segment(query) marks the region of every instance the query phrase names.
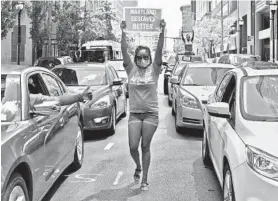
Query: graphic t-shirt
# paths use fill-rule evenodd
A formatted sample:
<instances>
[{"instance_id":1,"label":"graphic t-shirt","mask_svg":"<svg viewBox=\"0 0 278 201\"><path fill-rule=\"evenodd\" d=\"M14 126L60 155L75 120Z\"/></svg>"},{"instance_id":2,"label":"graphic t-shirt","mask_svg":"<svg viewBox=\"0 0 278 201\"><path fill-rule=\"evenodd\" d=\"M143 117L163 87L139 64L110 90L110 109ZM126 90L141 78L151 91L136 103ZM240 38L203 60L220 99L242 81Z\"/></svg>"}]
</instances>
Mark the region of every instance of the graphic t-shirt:
<instances>
[{"instance_id":1,"label":"graphic t-shirt","mask_svg":"<svg viewBox=\"0 0 278 201\"><path fill-rule=\"evenodd\" d=\"M132 62L130 62L128 66L126 68L128 76L129 92L129 98L130 112L134 113L157 112L158 112L158 102L157 85L161 67L159 66L154 62L146 69L145 73L140 74L138 67Z\"/></svg>"}]
</instances>

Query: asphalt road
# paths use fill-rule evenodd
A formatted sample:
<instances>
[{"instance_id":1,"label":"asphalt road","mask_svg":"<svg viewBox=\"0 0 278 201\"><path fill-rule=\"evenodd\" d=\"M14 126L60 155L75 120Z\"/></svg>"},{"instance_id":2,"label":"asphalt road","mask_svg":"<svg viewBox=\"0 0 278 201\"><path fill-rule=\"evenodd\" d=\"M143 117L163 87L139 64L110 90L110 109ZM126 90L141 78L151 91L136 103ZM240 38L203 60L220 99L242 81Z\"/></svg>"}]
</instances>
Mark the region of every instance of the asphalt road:
<instances>
[{"instance_id":1,"label":"asphalt road","mask_svg":"<svg viewBox=\"0 0 278 201\"><path fill-rule=\"evenodd\" d=\"M116 132L113 136L107 137L102 133L92 133L85 136L85 156L82 168L76 172L68 174L66 170L45 197L44 201L123 201L208 201L221 201L221 189L213 169L205 168L202 162L201 151L202 133L193 130L180 134L176 133L174 125L174 119L171 113L171 109L167 103L167 97L163 93L163 73L159 81L159 89L160 121L159 126L154 136L151 147L151 164L149 172L149 177L150 191L144 192L140 192L140 183L134 183L133 176L135 166L129 153L127 129L128 116L120 120L117 124Z\"/></svg>"}]
</instances>

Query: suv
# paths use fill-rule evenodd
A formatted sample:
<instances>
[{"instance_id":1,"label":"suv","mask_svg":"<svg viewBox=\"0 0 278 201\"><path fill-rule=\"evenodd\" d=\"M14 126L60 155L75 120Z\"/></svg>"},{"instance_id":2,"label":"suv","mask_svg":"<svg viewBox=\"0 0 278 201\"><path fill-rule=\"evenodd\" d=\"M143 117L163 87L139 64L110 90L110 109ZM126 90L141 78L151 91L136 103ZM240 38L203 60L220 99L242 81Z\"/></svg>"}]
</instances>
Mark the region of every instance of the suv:
<instances>
[{"instance_id":1,"label":"suv","mask_svg":"<svg viewBox=\"0 0 278 201\"><path fill-rule=\"evenodd\" d=\"M219 58L218 63L229 64L231 64L235 66L239 66L243 63L247 61L261 61L261 57L257 55L243 54L227 54L223 55Z\"/></svg>"}]
</instances>

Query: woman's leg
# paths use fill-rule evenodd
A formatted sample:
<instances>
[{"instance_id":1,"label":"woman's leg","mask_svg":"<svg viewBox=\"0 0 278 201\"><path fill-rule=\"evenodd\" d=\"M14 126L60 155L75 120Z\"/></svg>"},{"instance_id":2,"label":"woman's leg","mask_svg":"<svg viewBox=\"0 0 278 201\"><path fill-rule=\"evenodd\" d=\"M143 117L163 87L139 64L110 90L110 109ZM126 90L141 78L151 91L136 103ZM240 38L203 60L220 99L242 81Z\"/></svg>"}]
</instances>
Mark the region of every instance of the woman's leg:
<instances>
[{"instance_id":1,"label":"woman's leg","mask_svg":"<svg viewBox=\"0 0 278 201\"><path fill-rule=\"evenodd\" d=\"M143 172L142 183L147 183L148 172L149 168L151 155L150 154L150 149L151 141L155 132L157 128L157 123L154 122L157 120L153 121L146 120L143 122L142 135L142 140L141 144L142 152L142 158Z\"/></svg>"},{"instance_id":2,"label":"woman's leg","mask_svg":"<svg viewBox=\"0 0 278 201\"><path fill-rule=\"evenodd\" d=\"M136 164L136 169L141 170L141 165L140 161L139 150L138 149L142 131L142 122L139 118L138 120L135 115L130 114L130 117L128 125L128 131L129 141L130 153L133 159Z\"/></svg>"}]
</instances>

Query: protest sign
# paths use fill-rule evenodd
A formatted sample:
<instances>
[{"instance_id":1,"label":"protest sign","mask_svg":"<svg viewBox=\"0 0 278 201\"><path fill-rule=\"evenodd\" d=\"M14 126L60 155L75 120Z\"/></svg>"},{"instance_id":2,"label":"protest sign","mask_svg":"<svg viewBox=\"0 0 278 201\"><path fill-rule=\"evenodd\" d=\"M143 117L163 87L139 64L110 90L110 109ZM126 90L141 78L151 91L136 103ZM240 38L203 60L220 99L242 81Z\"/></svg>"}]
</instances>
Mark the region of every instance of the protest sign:
<instances>
[{"instance_id":1,"label":"protest sign","mask_svg":"<svg viewBox=\"0 0 278 201\"><path fill-rule=\"evenodd\" d=\"M141 8L135 7L137 8L125 8L125 14L124 14L127 27L127 31L146 32L160 32L160 31L161 9L147 8Z\"/></svg>"}]
</instances>

